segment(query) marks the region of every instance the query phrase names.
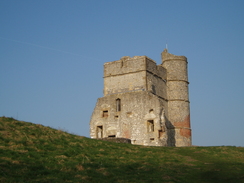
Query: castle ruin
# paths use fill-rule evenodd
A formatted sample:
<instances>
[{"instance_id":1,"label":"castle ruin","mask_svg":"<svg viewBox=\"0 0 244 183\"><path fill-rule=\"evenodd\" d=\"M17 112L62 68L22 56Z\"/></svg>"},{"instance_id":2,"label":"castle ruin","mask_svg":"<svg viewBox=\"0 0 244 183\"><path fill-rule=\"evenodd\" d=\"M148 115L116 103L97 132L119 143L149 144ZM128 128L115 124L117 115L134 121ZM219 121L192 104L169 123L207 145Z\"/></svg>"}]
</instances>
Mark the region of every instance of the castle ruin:
<instances>
[{"instance_id":1,"label":"castle ruin","mask_svg":"<svg viewBox=\"0 0 244 183\"><path fill-rule=\"evenodd\" d=\"M145 56L123 57L119 61L108 62L104 64L104 96L98 99L90 121L90 137L98 139L109 137L114 138L125 138L130 139L132 144L152 146L191 146L191 140L190 115L188 87L187 58L184 56L178 56L171 54L165 49L162 53L162 64L158 65L151 59Z\"/></svg>"}]
</instances>

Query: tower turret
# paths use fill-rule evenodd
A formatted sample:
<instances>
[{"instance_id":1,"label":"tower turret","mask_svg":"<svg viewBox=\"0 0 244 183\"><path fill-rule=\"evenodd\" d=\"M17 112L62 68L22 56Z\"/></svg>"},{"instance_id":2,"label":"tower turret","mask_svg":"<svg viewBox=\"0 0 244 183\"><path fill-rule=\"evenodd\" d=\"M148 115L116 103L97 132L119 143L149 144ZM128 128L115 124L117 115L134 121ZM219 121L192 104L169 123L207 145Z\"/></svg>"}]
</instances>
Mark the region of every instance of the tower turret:
<instances>
[{"instance_id":1,"label":"tower turret","mask_svg":"<svg viewBox=\"0 0 244 183\"><path fill-rule=\"evenodd\" d=\"M188 83L189 85L188 79L187 64L188 64L186 56L177 56L169 53L166 48L162 53L162 65L167 71L167 89L168 111L168 123L169 141L172 146L190 146L191 144L190 115L189 98L188 89Z\"/></svg>"}]
</instances>

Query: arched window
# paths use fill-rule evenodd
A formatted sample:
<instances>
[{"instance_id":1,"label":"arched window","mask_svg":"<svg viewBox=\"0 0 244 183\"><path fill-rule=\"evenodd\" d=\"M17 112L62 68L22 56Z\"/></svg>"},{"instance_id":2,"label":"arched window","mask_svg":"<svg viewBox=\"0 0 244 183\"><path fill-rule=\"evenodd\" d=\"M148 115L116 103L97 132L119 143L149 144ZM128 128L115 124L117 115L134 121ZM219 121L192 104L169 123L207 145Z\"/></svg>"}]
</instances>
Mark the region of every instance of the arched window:
<instances>
[{"instance_id":1,"label":"arched window","mask_svg":"<svg viewBox=\"0 0 244 183\"><path fill-rule=\"evenodd\" d=\"M116 99L116 109L117 113L119 111L121 111L121 99L117 98L119 99Z\"/></svg>"}]
</instances>

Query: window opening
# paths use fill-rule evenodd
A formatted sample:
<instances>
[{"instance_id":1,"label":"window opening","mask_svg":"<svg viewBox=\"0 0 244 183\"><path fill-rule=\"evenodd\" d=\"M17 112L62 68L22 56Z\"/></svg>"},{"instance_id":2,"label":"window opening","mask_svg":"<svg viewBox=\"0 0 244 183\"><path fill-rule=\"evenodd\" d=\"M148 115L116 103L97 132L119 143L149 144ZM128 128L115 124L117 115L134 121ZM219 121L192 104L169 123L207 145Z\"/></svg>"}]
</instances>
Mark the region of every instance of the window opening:
<instances>
[{"instance_id":1,"label":"window opening","mask_svg":"<svg viewBox=\"0 0 244 183\"><path fill-rule=\"evenodd\" d=\"M116 99L116 110L117 112L121 111L121 99Z\"/></svg>"},{"instance_id":2,"label":"window opening","mask_svg":"<svg viewBox=\"0 0 244 183\"><path fill-rule=\"evenodd\" d=\"M106 111L103 111L103 113L102 117L108 117L108 110L104 110Z\"/></svg>"},{"instance_id":3,"label":"window opening","mask_svg":"<svg viewBox=\"0 0 244 183\"><path fill-rule=\"evenodd\" d=\"M150 138L150 141L154 141L154 138Z\"/></svg>"},{"instance_id":4,"label":"window opening","mask_svg":"<svg viewBox=\"0 0 244 183\"><path fill-rule=\"evenodd\" d=\"M116 137L116 135L110 135L107 137Z\"/></svg>"},{"instance_id":5,"label":"window opening","mask_svg":"<svg viewBox=\"0 0 244 183\"><path fill-rule=\"evenodd\" d=\"M148 128L148 132L154 132L154 121L152 120L148 120L147 122Z\"/></svg>"},{"instance_id":6,"label":"window opening","mask_svg":"<svg viewBox=\"0 0 244 183\"><path fill-rule=\"evenodd\" d=\"M158 131L158 136L159 138L163 137L163 131L161 130Z\"/></svg>"},{"instance_id":7,"label":"window opening","mask_svg":"<svg viewBox=\"0 0 244 183\"><path fill-rule=\"evenodd\" d=\"M97 138L103 138L103 126L97 126Z\"/></svg>"}]
</instances>

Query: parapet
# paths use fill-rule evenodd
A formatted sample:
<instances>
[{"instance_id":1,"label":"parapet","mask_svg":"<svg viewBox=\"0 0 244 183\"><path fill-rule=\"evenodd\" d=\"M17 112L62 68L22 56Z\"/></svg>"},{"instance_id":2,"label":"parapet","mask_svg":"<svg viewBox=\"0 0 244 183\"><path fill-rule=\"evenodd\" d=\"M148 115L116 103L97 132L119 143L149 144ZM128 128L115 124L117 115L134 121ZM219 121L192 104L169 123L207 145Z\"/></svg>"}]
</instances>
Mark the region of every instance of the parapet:
<instances>
[{"instance_id":1,"label":"parapet","mask_svg":"<svg viewBox=\"0 0 244 183\"><path fill-rule=\"evenodd\" d=\"M145 56L136 56L132 57L126 56L117 61L110 62L104 63L104 96L113 94L129 92L142 90L143 91L147 91L152 93L163 98L167 98L166 93L166 85L165 87L167 76L167 70L161 65L157 65L155 61Z\"/></svg>"},{"instance_id":2,"label":"parapet","mask_svg":"<svg viewBox=\"0 0 244 183\"><path fill-rule=\"evenodd\" d=\"M187 58L184 56L179 56L168 53L167 49L165 49L162 53L162 65L166 70L167 68L167 81L183 81L187 83L188 83L188 78L187 63L188 65Z\"/></svg>"},{"instance_id":3,"label":"parapet","mask_svg":"<svg viewBox=\"0 0 244 183\"><path fill-rule=\"evenodd\" d=\"M186 61L187 63L187 58L184 56L178 56L167 52L169 51L167 49L163 49L165 50L162 52L162 62L173 60L179 60Z\"/></svg>"},{"instance_id":4,"label":"parapet","mask_svg":"<svg viewBox=\"0 0 244 183\"><path fill-rule=\"evenodd\" d=\"M104 77L114 76L143 71L147 71L163 79L167 78L166 77L166 70L161 66L157 66L156 62L146 56L133 56L135 57L124 56L119 60L111 62L108 62L104 64Z\"/></svg>"},{"instance_id":5,"label":"parapet","mask_svg":"<svg viewBox=\"0 0 244 183\"><path fill-rule=\"evenodd\" d=\"M119 60L118 61L108 62L104 64L104 77L119 75L123 74L136 72L139 71L145 70L145 56L136 56L131 58L131 57L126 56L124 57L123 57Z\"/></svg>"}]
</instances>

